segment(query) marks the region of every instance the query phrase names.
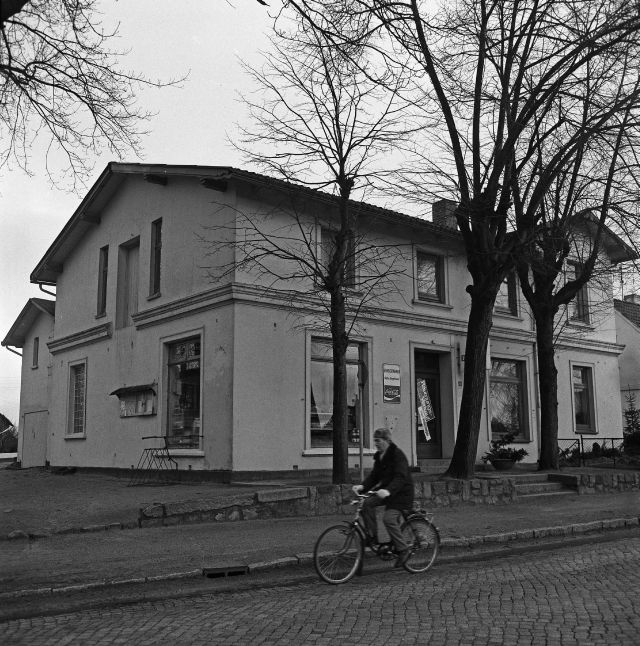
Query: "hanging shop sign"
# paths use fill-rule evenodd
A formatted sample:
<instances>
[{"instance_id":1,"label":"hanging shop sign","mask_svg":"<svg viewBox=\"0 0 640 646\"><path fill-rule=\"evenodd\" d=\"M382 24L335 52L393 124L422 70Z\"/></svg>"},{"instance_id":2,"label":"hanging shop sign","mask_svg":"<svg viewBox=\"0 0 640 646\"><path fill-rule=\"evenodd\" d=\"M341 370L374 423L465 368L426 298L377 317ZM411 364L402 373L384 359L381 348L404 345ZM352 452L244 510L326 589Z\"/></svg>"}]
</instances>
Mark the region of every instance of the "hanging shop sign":
<instances>
[{"instance_id":1,"label":"hanging shop sign","mask_svg":"<svg viewBox=\"0 0 640 646\"><path fill-rule=\"evenodd\" d=\"M383 364L383 401L386 403L401 403L401 398L400 365L392 364Z\"/></svg>"},{"instance_id":2,"label":"hanging shop sign","mask_svg":"<svg viewBox=\"0 0 640 646\"><path fill-rule=\"evenodd\" d=\"M426 380L422 378L417 378L418 411L423 427L426 440L430 442L431 438L428 428L428 422L436 418L435 416L427 387Z\"/></svg>"}]
</instances>

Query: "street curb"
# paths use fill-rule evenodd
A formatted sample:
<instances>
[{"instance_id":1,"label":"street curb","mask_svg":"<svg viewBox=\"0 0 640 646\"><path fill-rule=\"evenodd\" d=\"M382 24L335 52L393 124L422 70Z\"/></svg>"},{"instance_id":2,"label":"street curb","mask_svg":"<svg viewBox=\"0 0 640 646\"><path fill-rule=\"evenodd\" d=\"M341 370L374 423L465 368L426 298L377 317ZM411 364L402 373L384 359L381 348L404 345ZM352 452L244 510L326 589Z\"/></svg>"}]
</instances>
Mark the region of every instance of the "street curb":
<instances>
[{"instance_id":1,"label":"street curb","mask_svg":"<svg viewBox=\"0 0 640 646\"><path fill-rule=\"evenodd\" d=\"M533 547L541 545L537 542L532 546L530 542L545 539L581 538L588 534L619 530L628 530L640 527L640 516L633 516L560 526L519 530L503 533L473 536L466 538L443 538L440 546L443 553L438 558L438 562L448 562L486 556L497 552L495 550L471 552L473 548L489 546L495 548L502 548L508 545L527 543ZM48 586L0 593L0 601L30 597L44 596L108 588L123 585L147 583L199 577L204 576L204 568L158 575L123 579L111 579L59 586ZM272 560L246 563L247 573L257 573L275 569L311 564L313 560L313 553L301 553L288 557L283 557ZM224 577L224 565L217 568Z\"/></svg>"}]
</instances>

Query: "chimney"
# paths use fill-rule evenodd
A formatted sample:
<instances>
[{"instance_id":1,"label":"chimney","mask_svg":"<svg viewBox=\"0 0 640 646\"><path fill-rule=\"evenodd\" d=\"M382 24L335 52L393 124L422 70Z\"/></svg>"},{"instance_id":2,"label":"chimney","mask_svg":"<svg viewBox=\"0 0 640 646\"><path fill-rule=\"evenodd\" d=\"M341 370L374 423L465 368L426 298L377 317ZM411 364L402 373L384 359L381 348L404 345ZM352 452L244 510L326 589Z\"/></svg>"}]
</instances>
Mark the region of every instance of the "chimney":
<instances>
[{"instance_id":1,"label":"chimney","mask_svg":"<svg viewBox=\"0 0 640 646\"><path fill-rule=\"evenodd\" d=\"M457 229L457 222L454 213L458 203L449 199L442 199L432 204L432 220L433 224L443 227L454 229Z\"/></svg>"},{"instance_id":2,"label":"chimney","mask_svg":"<svg viewBox=\"0 0 640 646\"><path fill-rule=\"evenodd\" d=\"M623 297L625 302L627 302L635 304L640 304L640 294L628 294Z\"/></svg>"}]
</instances>

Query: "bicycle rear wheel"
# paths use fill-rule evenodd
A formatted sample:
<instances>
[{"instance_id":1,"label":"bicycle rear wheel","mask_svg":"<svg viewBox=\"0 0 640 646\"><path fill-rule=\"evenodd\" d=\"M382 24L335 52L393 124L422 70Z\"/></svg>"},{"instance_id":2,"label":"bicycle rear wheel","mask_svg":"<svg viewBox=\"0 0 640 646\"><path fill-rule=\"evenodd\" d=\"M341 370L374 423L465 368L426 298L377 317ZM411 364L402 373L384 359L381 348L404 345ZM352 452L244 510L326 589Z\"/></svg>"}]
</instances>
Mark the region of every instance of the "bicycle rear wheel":
<instances>
[{"instance_id":1,"label":"bicycle rear wheel","mask_svg":"<svg viewBox=\"0 0 640 646\"><path fill-rule=\"evenodd\" d=\"M339 584L348 581L356 572L362 561L364 548L361 536L353 526L347 523L330 526L318 537L314 549L314 566L319 576L326 582L332 584Z\"/></svg>"},{"instance_id":2,"label":"bicycle rear wheel","mask_svg":"<svg viewBox=\"0 0 640 646\"><path fill-rule=\"evenodd\" d=\"M410 546L411 554L403 567L408 571L414 573L423 572L430 568L437 556L440 544L440 537L437 529L432 523L423 518L410 518L401 528L405 542Z\"/></svg>"}]
</instances>

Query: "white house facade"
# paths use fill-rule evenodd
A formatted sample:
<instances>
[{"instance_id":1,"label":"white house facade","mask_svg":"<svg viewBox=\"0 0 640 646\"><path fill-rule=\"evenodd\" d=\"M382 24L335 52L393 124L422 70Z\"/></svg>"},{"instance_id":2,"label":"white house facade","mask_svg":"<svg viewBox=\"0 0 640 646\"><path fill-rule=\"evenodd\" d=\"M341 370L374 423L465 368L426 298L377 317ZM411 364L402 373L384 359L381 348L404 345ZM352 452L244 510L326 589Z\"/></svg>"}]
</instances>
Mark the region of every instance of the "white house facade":
<instances>
[{"instance_id":1,"label":"white house facade","mask_svg":"<svg viewBox=\"0 0 640 646\"><path fill-rule=\"evenodd\" d=\"M295 230L321 250L326 234L337 227L335 198L267 177L227 167L168 166L112 163L108 166L30 276L33 283L56 288L55 310L36 316L21 314L2 344L24 349L20 419L22 465L74 466L131 469L148 446L165 442L179 468L233 474L325 470L331 468L332 404L331 346L324 309L310 278L298 277L277 287L263 265L241 262L249 232L238 225L240 214L260 222L264 232L295 243ZM366 463L371 453L374 428L388 427L414 467L449 458L453 452L461 394L469 297L465 289L469 281L461 238L448 217L445 203L436 206L432 222L354 202L359 211L359 246L401 250L394 258L394 286L359 313L348 352L350 467L359 465L361 433ZM588 289L578 309L570 312L558 348L560 437L570 439L579 434L621 434L620 378L613 301L590 317ZM534 325L514 280L508 279L497 301L487 363L487 380L478 458L497 434L512 430L535 463L540 441ZM27 450L28 419L37 410L46 411L45 439L38 450ZM28 367L35 337L40 341L42 370ZM354 294L361 290L365 272L354 269ZM279 259L273 253L264 262L277 273Z\"/></svg>"}]
</instances>

